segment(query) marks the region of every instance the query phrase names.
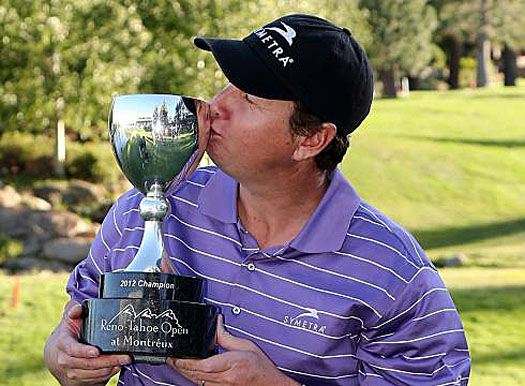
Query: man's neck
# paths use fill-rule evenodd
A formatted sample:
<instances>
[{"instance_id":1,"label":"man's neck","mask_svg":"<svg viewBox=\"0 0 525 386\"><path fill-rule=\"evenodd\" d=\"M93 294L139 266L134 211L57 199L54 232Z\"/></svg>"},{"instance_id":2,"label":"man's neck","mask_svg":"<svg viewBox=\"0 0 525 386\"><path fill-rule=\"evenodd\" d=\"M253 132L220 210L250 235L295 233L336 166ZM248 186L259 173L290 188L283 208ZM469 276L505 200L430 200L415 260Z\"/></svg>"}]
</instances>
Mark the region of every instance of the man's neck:
<instances>
[{"instance_id":1,"label":"man's neck","mask_svg":"<svg viewBox=\"0 0 525 386\"><path fill-rule=\"evenodd\" d=\"M293 171L272 179L272 181L264 181L260 179L248 181L239 185L238 211L240 219L243 225L256 239L261 249L273 246L283 245L295 238L304 226L317 207L327 189L329 182L325 172L313 167Z\"/></svg>"}]
</instances>

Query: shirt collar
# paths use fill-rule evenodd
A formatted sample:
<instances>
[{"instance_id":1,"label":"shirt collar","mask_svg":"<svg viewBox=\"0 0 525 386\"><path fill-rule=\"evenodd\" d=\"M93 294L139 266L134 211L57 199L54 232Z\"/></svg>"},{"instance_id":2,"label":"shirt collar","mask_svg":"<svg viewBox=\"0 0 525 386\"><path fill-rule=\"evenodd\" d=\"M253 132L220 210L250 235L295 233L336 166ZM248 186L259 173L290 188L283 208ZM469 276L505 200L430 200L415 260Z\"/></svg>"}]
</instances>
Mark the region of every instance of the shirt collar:
<instances>
[{"instance_id":1,"label":"shirt collar","mask_svg":"<svg viewBox=\"0 0 525 386\"><path fill-rule=\"evenodd\" d=\"M360 198L357 193L337 167L332 174L330 184L327 190L318 206L298 235L289 245L295 249L307 253L320 253L340 250L344 241L351 221L360 203Z\"/></svg>"},{"instance_id":2,"label":"shirt collar","mask_svg":"<svg viewBox=\"0 0 525 386\"><path fill-rule=\"evenodd\" d=\"M200 212L205 215L213 218L224 223L236 223L238 218L237 209L238 182L226 174L222 170L217 169L215 174L210 178L201 192L198 199Z\"/></svg>"},{"instance_id":3,"label":"shirt collar","mask_svg":"<svg viewBox=\"0 0 525 386\"><path fill-rule=\"evenodd\" d=\"M296 238L290 242L290 247L305 253L319 253L339 250L342 246L352 218L360 203L360 197L337 167L332 174L330 184L320 203ZM199 209L201 213L224 223L237 223L238 216L237 207L238 182L219 169L210 179L199 195Z\"/></svg>"}]
</instances>

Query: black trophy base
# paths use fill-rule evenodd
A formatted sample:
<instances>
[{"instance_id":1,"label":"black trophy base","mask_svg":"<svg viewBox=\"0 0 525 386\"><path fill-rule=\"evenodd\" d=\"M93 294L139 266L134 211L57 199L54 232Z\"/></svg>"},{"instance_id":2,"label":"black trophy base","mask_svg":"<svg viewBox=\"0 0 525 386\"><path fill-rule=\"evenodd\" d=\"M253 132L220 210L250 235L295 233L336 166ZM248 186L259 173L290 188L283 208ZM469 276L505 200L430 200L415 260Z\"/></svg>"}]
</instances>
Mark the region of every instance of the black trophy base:
<instances>
[{"instance_id":1,"label":"black trophy base","mask_svg":"<svg viewBox=\"0 0 525 386\"><path fill-rule=\"evenodd\" d=\"M83 305L83 318L81 339L84 343L95 346L104 354L128 354L137 362L156 364L164 363L167 357L188 358L205 358L214 354L215 346L215 334L218 310L216 307L202 303L202 279L168 274L132 272L104 273L101 283L100 293L104 298L84 300Z\"/></svg>"}]
</instances>

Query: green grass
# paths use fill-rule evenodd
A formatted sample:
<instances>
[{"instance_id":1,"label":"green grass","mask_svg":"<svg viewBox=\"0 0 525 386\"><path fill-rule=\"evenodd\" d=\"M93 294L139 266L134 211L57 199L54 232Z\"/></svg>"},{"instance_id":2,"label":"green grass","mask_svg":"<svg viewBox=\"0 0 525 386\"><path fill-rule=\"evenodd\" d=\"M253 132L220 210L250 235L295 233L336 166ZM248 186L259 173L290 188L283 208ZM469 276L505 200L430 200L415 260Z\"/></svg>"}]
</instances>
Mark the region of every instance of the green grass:
<instances>
[{"instance_id":1,"label":"green grass","mask_svg":"<svg viewBox=\"0 0 525 386\"><path fill-rule=\"evenodd\" d=\"M365 200L376 206L415 234L432 258L464 253L472 264L482 266L525 266L525 128L522 109L525 104L525 87L412 93L408 99L374 101L372 114L365 123L354 135L350 150L342 165L343 172L349 178Z\"/></svg>"},{"instance_id":2,"label":"green grass","mask_svg":"<svg viewBox=\"0 0 525 386\"><path fill-rule=\"evenodd\" d=\"M525 385L525 330L522 326L522 322L525 318L525 269L477 268L442 269L442 275L449 288L463 320L472 354L473 363L470 386L515 386ZM67 298L63 290L68 275L45 272L22 277L20 306L14 310L11 305L11 297L14 277L0 274L0 355L0 384L7 386L45 386L57 384L45 368L42 359L42 348L47 337L59 320L62 312L62 307Z\"/></svg>"},{"instance_id":3,"label":"green grass","mask_svg":"<svg viewBox=\"0 0 525 386\"><path fill-rule=\"evenodd\" d=\"M43 346L48 336L59 322L63 311L63 306L69 298L64 290L68 274L62 273L41 272L20 277L20 294L18 307L13 309L12 298L15 276L0 273L0 385L5 386L37 386L58 385L58 383L45 367L43 360ZM116 385L116 379L112 379L112 385Z\"/></svg>"},{"instance_id":4,"label":"green grass","mask_svg":"<svg viewBox=\"0 0 525 386\"><path fill-rule=\"evenodd\" d=\"M53 378L44 367L42 357L43 345L47 337L60 320L63 306L67 300L64 290L66 275L62 274L41 273L33 275L26 275L21 277L21 288L19 306L16 310L12 308L12 291L15 280L14 276L0 275L0 383L7 386L24 385L30 386L41 385L54 385Z\"/></svg>"},{"instance_id":5,"label":"green grass","mask_svg":"<svg viewBox=\"0 0 525 386\"><path fill-rule=\"evenodd\" d=\"M522 323L525 318L525 269L466 268L452 269L448 268L441 271L442 276L450 290L455 303L458 308L465 328L472 357L472 372L469 385L474 386L513 386L525 385L525 330Z\"/></svg>"}]
</instances>

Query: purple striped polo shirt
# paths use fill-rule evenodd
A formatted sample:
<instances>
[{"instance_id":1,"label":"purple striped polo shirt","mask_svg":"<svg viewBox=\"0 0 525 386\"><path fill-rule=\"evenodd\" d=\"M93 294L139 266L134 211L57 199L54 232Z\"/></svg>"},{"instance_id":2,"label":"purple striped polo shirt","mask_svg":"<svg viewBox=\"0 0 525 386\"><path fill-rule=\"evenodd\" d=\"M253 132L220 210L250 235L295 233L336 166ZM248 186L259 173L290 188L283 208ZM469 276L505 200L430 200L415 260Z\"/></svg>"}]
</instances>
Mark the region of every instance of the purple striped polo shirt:
<instances>
[{"instance_id":1,"label":"purple striped polo shirt","mask_svg":"<svg viewBox=\"0 0 525 386\"><path fill-rule=\"evenodd\" d=\"M443 282L419 245L409 233L360 198L338 169L332 174L330 185L319 205L297 237L287 244L260 250L253 236L244 230L237 216L238 183L215 167L198 169L175 193L167 196L172 209L164 223L165 243L169 257L180 273L207 279L206 301L220 307L230 334L255 342L284 374L306 385L467 385L470 368L470 360L464 330L457 311ZM123 270L135 256L141 242L144 224L137 209L143 195L136 190L131 190L120 197L109 211L87 257L73 271L67 285L67 292L77 301L96 296L100 273ZM122 368L119 385L191 385L189 381L167 366L132 364Z\"/></svg>"}]
</instances>

